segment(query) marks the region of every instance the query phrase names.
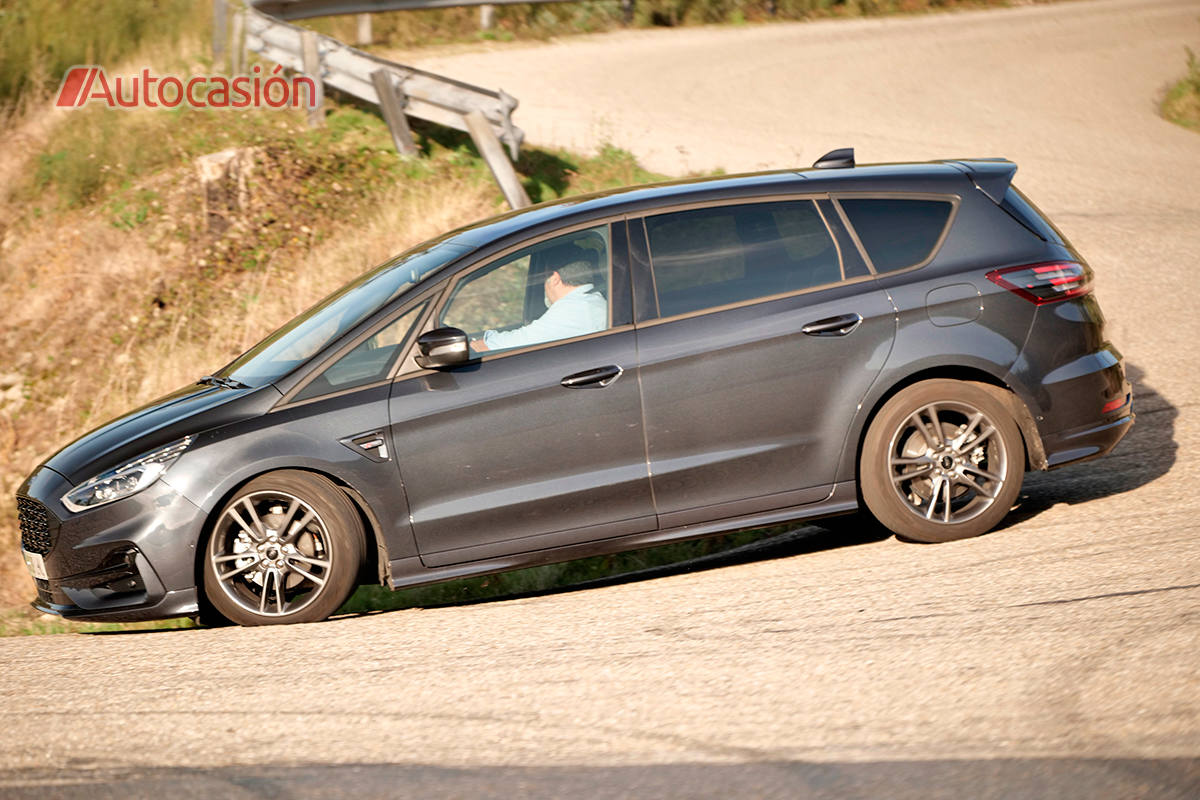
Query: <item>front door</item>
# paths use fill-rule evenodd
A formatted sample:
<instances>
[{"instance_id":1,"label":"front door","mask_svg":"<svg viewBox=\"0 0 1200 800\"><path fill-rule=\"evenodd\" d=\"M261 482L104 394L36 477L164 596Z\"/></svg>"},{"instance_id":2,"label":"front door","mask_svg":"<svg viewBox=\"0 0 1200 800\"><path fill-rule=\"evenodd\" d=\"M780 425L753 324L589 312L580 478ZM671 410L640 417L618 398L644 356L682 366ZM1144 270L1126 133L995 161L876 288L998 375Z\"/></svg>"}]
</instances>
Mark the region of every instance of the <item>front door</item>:
<instances>
[{"instance_id":1,"label":"front door","mask_svg":"<svg viewBox=\"0 0 1200 800\"><path fill-rule=\"evenodd\" d=\"M468 332L481 360L469 367L404 375L394 384L389 402L393 439L422 560L429 566L439 566L652 530L656 524L646 461L634 333L618 303L615 319L612 294L629 291L625 270L612 270L609 228L605 225L558 236L500 257L462 276L451 287L429 326L455 326Z\"/></svg>"}]
</instances>

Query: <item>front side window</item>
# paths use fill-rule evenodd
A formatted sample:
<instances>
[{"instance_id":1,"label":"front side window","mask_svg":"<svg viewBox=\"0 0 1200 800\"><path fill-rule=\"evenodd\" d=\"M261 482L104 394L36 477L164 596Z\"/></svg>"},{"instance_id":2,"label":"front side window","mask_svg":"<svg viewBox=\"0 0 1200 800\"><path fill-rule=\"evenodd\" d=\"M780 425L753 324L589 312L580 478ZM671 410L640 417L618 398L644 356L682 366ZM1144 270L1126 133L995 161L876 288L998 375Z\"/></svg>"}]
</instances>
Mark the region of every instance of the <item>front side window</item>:
<instances>
[{"instance_id":1,"label":"front side window","mask_svg":"<svg viewBox=\"0 0 1200 800\"><path fill-rule=\"evenodd\" d=\"M645 219L660 314L665 317L786 293L840 281L843 277L836 247L813 201L800 200L747 204L674 212Z\"/></svg>"},{"instance_id":2,"label":"front side window","mask_svg":"<svg viewBox=\"0 0 1200 800\"><path fill-rule=\"evenodd\" d=\"M949 201L912 198L839 198L838 202L854 229L876 271L880 273L898 270L917 265L927 260L940 240L954 206Z\"/></svg>"},{"instance_id":3,"label":"front side window","mask_svg":"<svg viewBox=\"0 0 1200 800\"><path fill-rule=\"evenodd\" d=\"M473 350L478 353L512 349L594 333L609 328L609 227L605 225L556 237L508 255L476 271L458 283L439 318L439 325L460 328L468 333Z\"/></svg>"},{"instance_id":4,"label":"front side window","mask_svg":"<svg viewBox=\"0 0 1200 800\"><path fill-rule=\"evenodd\" d=\"M372 383L385 379L402 351L403 347L426 305L422 303L408 311L346 353L305 386L293 399L299 401Z\"/></svg>"}]
</instances>

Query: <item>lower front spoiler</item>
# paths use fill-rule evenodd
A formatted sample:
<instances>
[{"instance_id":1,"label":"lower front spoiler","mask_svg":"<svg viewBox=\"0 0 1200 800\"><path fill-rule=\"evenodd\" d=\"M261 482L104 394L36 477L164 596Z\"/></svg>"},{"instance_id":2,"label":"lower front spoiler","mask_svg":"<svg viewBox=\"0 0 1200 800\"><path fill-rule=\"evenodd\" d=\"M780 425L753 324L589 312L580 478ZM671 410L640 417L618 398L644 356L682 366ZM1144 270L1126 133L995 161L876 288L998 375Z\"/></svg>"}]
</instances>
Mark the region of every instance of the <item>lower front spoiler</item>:
<instances>
[{"instance_id":1,"label":"lower front spoiler","mask_svg":"<svg viewBox=\"0 0 1200 800\"><path fill-rule=\"evenodd\" d=\"M196 615L199 611L196 588L192 587L167 592L154 604L123 608L89 609L76 605L60 605L40 599L31 603L34 608L44 613L56 615L69 620L86 621L134 622Z\"/></svg>"}]
</instances>

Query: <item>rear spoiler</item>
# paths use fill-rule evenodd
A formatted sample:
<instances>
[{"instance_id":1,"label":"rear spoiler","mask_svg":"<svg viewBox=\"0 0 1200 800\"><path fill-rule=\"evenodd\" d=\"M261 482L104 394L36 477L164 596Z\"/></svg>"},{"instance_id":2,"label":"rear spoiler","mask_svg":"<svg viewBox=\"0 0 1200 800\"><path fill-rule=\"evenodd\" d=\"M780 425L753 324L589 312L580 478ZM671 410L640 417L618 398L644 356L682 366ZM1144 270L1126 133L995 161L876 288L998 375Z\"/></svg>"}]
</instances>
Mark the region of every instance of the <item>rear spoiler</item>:
<instances>
[{"instance_id":1,"label":"rear spoiler","mask_svg":"<svg viewBox=\"0 0 1200 800\"><path fill-rule=\"evenodd\" d=\"M1017 170L1017 166L1014 162L1000 158L990 158L986 159L971 159L951 160L943 162L964 172L977 188L998 205L1002 202Z\"/></svg>"}]
</instances>

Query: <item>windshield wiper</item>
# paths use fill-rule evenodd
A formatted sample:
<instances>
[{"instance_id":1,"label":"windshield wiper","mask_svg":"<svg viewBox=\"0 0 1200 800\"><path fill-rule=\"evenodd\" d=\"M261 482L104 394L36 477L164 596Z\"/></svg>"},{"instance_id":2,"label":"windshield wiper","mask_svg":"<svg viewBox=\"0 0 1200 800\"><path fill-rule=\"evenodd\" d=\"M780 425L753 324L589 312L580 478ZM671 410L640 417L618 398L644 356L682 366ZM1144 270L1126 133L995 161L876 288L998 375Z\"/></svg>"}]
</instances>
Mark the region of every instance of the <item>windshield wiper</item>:
<instances>
[{"instance_id":1,"label":"windshield wiper","mask_svg":"<svg viewBox=\"0 0 1200 800\"><path fill-rule=\"evenodd\" d=\"M231 389L243 389L250 388L249 385L230 378L211 375L206 375L197 380L196 383L204 385L211 385Z\"/></svg>"}]
</instances>

